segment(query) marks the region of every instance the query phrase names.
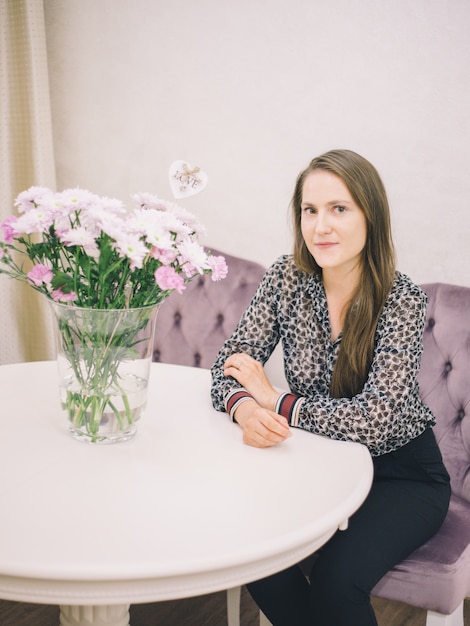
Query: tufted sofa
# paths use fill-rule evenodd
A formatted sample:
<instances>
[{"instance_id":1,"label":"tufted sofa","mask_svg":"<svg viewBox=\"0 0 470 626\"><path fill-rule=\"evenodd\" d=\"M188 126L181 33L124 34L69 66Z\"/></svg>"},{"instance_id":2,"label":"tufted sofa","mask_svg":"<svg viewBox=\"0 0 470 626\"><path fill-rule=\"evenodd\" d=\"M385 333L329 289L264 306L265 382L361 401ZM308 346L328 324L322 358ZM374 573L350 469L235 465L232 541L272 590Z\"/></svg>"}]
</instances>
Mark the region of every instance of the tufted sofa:
<instances>
[{"instance_id":1,"label":"tufted sofa","mask_svg":"<svg viewBox=\"0 0 470 626\"><path fill-rule=\"evenodd\" d=\"M424 348L419 379L422 398L433 411L437 421L434 431L451 478L452 493L449 511L442 527L434 537L388 573L374 588L373 595L384 598L401 601L428 610L426 626L463 626L463 599L470 594L470 288L439 283L422 285L429 298L427 321L424 336Z\"/></svg>"},{"instance_id":2,"label":"tufted sofa","mask_svg":"<svg viewBox=\"0 0 470 626\"><path fill-rule=\"evenodd\" d=\"M174 293L162 304L157 317L153 357L153 361L207 368L211 367L224 341L229 337L249 303L265 271L260 264L224 253L212 250L213 255L223 254L228 266L228 276L222 282L213 282L209 276L201 275L188 284L183 294Z\"/></svg>"}]
</instances>

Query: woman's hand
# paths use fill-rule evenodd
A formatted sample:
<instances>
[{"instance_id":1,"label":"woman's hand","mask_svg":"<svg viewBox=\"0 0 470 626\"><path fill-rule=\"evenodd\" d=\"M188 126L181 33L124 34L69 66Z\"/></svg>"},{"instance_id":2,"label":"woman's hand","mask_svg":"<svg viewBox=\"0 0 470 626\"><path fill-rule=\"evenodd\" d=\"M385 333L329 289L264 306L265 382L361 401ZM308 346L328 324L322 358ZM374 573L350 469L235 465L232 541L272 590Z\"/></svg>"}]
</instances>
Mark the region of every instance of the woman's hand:
<instances>
[{"instance_id":1,"label":"woman's hand","mask_svg":"<svg viewBox=\"0 0 470 626\"><path fill-rule=\"evenodd\" d=\"M233 377L254 397L256 401L261 407L273 411L277 400L279 396L279 392L274 389L266 375L262 364L254 359L246 353L236 353L227 358L224 365L224 375Z\"/></svg>"},{"instance_id":2,"label":"woman's hand","mask_svg":"<svg viewBox=\"0 0 470 626\"><path fill-rule=\"evenodd\" d=\"M250 399L243 402L236 409L234 417L243 430L243 441L247 444L256 447L262 448L271 447L280 443L287 439L291 434L287 421L284 417L277 414L258 405L255 401Z\"/></svg>"}]
</instances>

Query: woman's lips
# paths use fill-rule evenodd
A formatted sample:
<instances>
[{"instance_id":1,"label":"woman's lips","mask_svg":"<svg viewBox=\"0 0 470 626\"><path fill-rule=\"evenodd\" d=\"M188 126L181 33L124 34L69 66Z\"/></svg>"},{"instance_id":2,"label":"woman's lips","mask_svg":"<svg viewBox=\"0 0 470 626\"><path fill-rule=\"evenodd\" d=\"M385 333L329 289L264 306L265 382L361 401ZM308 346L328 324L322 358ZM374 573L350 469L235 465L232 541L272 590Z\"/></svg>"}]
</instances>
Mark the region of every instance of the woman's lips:
<instances>
[{"instance_id":1,"label":"woman's lips","mask_svg":"<svg viewBox=\"0 0 470 626\"><path fill-rule=\"evenodd\" d=\"M317 248L322 249L328 249L333 247L337 245L337 243L335 242L317 242L314 244Z\"/></svg>"}]
</instances>

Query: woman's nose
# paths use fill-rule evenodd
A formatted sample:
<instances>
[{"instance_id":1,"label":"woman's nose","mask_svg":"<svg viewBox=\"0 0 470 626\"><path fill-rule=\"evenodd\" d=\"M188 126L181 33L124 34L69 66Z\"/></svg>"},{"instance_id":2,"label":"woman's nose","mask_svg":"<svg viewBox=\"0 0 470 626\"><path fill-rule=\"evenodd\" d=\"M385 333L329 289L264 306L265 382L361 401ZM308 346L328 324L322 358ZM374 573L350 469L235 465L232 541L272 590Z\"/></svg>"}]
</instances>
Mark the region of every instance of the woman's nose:
<instances>
[{"instance_id":1,"label":"woman's nose","mask_svg":"<svg viewBox=\"0 0 470 626\"><path fill-rule=\"evenodd\" d=\"M316 230L321 233L326 233L331 232L331 226L330 217L328 213L323 211L319 211L317 215L316 226Z\"/></svg>"}]
</instances>

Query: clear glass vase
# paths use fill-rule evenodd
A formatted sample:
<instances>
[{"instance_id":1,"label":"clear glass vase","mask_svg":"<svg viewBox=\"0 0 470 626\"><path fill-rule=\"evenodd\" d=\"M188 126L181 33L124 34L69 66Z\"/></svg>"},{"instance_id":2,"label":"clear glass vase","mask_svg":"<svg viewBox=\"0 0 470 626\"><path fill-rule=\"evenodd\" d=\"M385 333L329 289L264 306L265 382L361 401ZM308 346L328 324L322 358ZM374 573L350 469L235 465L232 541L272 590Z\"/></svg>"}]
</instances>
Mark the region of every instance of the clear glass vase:
<instances>
[{"instance_id":1,"label":"clear glass vase","mask_svg":"<svg viewBox=\"0 0 470 626\"><path fill-rule=\"evenodd\" d=\"M49 301L55 322L60 401L74 437L80 440L98 444L115 443L131 439L136 433L136 424L145 409L153 348L155 324L159 306L155 305L131 309L101 309L85 308Z\"/></svg>"}]
</instances>

